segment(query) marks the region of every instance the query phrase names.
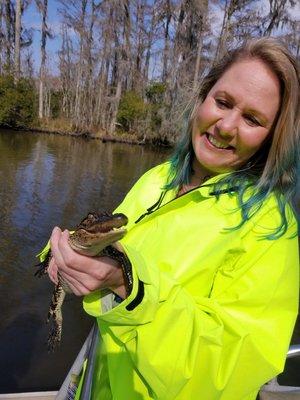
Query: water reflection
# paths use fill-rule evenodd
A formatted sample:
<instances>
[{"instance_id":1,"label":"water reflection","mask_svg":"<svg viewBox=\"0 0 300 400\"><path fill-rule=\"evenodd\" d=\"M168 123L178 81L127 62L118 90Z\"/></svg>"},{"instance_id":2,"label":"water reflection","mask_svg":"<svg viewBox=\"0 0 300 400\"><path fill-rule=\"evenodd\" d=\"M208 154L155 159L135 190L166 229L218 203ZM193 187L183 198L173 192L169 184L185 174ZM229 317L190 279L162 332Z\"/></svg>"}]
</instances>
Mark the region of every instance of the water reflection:
<instances>
[{"instance_id":1,"label":"water reflection","mask_svg":"<svg viewBox=\"0 0 300 400\"><path fill-rule=\"evenodd\" d=\"M35 260L34 255L42 248L54 225L71 228L78 223L88 211L105 209L112 210L116 207L136 179L147 169L163 160L166 156L166 151L159 151L145 147L106 143L52 135L40 135L1 131L0 136L0 199L1 203L0 216L1 220L0 241L0 302L1 306L0 339L0 393L16 391L47 390L56 389L62 382L91 325L89 317L82 311L81 300L71 295L64 304L64 332L61 347L55 354L48 354L45 345L48 330L45 321L52 290L52 286L47 279L40 281L33 277Z\"/></svg>"}]
</instances>

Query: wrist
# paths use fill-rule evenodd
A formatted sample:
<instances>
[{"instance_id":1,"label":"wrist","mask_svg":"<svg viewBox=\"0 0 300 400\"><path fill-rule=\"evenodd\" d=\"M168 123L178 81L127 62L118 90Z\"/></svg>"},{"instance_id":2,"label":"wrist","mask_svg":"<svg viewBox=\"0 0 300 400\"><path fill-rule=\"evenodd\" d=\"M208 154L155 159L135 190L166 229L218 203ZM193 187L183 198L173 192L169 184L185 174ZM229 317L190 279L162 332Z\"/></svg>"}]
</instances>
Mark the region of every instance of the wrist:
<instances>
[{"instance_id":1,"label":"wrist","mask_svg":"<svg viewBox=\"0 0 300 400\"><path fill-rule=\"evenodd\" d=\"M125 285L122 285L118 287L112 287L108 288L115 294L118 295L121 299L125 299L127 297L127 293L126 290Z\"/></svg>"},{"instance_id":2,"label":"wrist","mask_svg":"<svg viewBox=\"0 0 300 400\"><path fill-rule=\"evenodd\" d=\"M120 261L110 256L105 256L101 258L104 259L106 263L112 266L114 271L114 272L107 283L107 288L117 295L123 299L127 298L127 293L125 284L124 279L124 275L122 267Z\"/></svg>"},{"instance_id":3,"label":"wrist","mask_svg":"<svg viewBox=\"0 0 300 400\"><path fill-rule=\"evenodd\" d=\"M131 292L133 284L132 277L132 268L131 263L127 256L124 252L119 250L112 246L108 246L105 250L104 248L105 255L107 255L109 259L111 264L114 263L113 265L117 267L118 272L120 272L120 280L115 280L112 285L108 288L118 294L121 293L123 295L119 297L125 298L129 296ZM123 292L125 288L125 293ZM116 290L119 292L117 293Z\"/></svg>"}]
</instances>

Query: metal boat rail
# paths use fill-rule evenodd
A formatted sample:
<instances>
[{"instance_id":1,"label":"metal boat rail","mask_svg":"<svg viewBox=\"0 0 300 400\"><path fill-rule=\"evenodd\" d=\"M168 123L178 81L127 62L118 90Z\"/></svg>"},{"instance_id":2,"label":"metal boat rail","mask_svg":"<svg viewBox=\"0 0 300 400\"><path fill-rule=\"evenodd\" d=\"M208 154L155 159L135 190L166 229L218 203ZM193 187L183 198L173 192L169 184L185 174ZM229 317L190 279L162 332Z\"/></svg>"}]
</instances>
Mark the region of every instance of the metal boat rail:
<instances>
[{"instance_id":1,"label":"metal boat rail","mask_svg":"<svg viewBox=\"0 0 300 400\"><path fill-rule=\"evenodd\" d=\"M16 393L4 394L0 394L0 399L3 400L55 400L58 392L56 391L46 391L42 392L36 392Z\"/></svg>"},{"instance_id":2,"label":"metal boat rail","mask_svg":"<svg viewBox=\"0 0 300 400\"><path fill-rule=\"evenodd\" d=\"M300 400L300 385L299 387L280 385L278 382L277 377L276 377L270 381L265 385L262 388L259 395L259 400ZM300 356L300 345L298 344L296 345L291 345L287 354L287 359L295 358Z\"/></svg>"},{"instance_id":3,"label":"metal boat rail","mask_svg":"<svg viewBox=\"0 0 300 400\"><path fill-rule=\"evenodd\" d=\"M300 345L291 345L290 347L287 355L287 359L292 358L299 356L300 356Z\"/></svg>"},{"instance_id":4,"label":"metal boat rail","mask_svg":"<svg viewBox=\"0 0 300 400\"><path fill-rule=\"evenodd\" d=\"M83 386L83 392L80 400L89 400L90 398L91 381L90 377L92 373L92 368L94 361L95 347L96 349L95 343L98 337L98 330L95 325L91 331L80 351L63 384L61 388L58 392L40 392L22 393L0 394L0 400L10 400L14 399L27 400L67 400L67 392L70 380L71 373L78 373L80 370L84 359L88 358L91 367L87 369L88 373ZM263 386L259 394L259 400L300 400L300 386L298 387L279 385L276 377ZM300 357L300 344L296 345L291 345L287 354L287 359L298 357Z\"/></svg>"}]
</instances>

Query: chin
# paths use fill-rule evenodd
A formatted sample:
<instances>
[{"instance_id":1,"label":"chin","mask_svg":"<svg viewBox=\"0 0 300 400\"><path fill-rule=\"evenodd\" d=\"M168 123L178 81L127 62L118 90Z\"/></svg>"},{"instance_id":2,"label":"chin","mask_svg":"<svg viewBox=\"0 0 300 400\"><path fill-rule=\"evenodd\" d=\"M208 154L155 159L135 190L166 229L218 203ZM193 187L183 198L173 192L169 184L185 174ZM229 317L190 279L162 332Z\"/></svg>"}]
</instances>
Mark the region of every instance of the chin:
<instances>
[{"instance_id":1,"label":"chin","mask_svg":"<svg viewBox=\"0 0 300 400\"><path fill-rule=\"evenodd\" d=\"M197 157L196 162L196 166L195 164L193 169L207 172L208 175L212 175L212 176L220 174L232 172L236 169L238 169L227 165L219 165L215 163L210 162L206 162L209 160L199 160Z\"/></svg>"}]
</instances>

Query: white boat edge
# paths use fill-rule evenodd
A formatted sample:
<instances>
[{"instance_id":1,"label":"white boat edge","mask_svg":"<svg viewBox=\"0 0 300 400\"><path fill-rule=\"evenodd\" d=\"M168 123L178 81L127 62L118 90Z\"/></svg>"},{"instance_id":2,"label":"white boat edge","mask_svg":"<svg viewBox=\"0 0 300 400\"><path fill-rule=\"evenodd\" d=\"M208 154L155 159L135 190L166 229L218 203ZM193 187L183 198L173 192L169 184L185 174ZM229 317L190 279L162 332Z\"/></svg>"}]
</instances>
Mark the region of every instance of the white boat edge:
<instances>
[{"instance_id":1,"label":"white boat edge","mask_svg":"<svg viewBox=\"0 0 300 400\"><path fill-rule=\"evenodd\" d=\"M18 393L0 394L0 399L3 400L17 399L38 400L54 400L56 397L58 392L56 391L46 391L42 392L32 392Z\"/></svg>"},{"instance_id":2,"label":"white boat edge","mask_svg":"<svg viewBox=\"0 0 300 400\"><path fill-rule=\"evenodd\" d=\"M93 336L95 329L92 328L74 363L59 391L30 392L22 393L18 393L0 394L0 400L20 399L35 400L61 400L66 398L67 389L71 373L78 372L86 355L87 349L89 349ZM300 400L300 387L282 386L277 383L277 376L261 388L259 396L260 400L283 400L296 399ZM300 344L297 345L291 345L286 358L300 357Z\"/></svg>"}]
</instances>

